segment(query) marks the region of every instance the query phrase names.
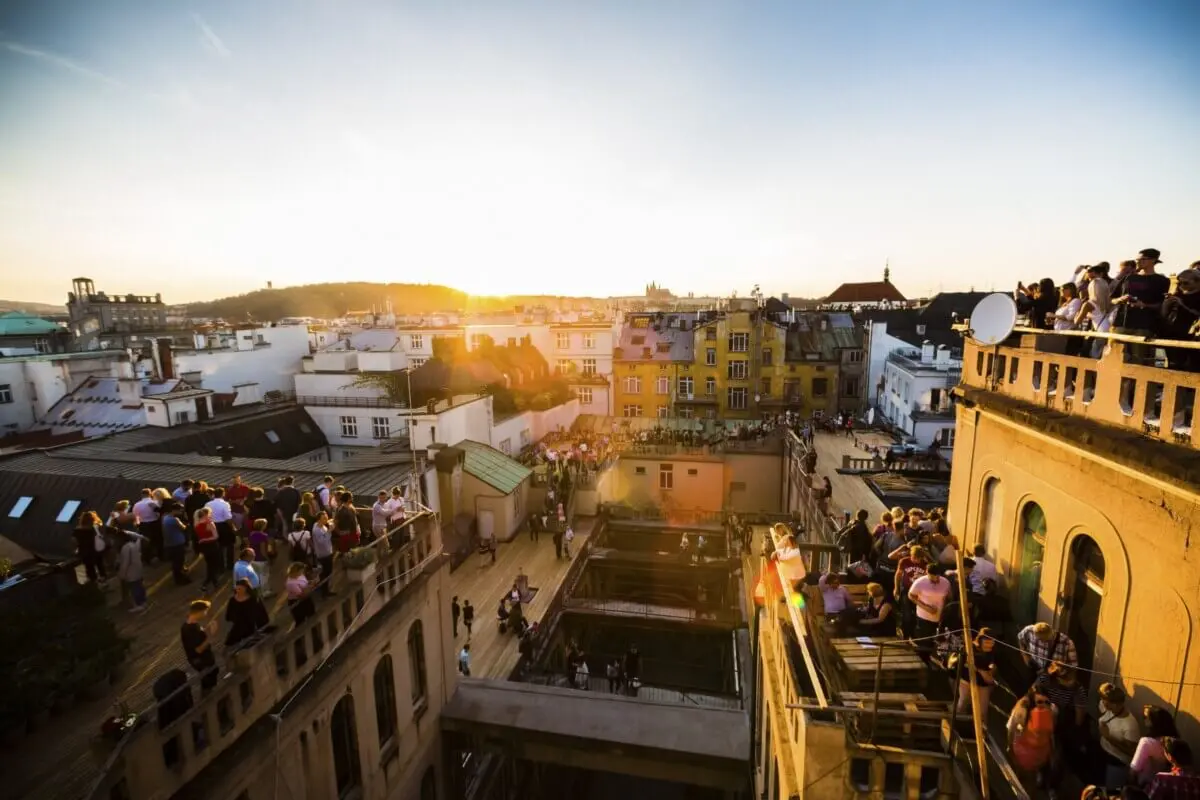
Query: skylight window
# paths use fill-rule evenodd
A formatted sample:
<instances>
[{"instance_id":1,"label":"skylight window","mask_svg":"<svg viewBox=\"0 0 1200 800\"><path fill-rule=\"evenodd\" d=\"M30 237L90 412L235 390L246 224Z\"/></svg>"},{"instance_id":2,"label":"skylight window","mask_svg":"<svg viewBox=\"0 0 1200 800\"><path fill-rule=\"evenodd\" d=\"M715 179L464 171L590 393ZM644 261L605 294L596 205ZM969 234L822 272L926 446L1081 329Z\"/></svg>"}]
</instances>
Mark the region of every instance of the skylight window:
<instances>
[{"instance_id":1,"label":"skylight window","mask_svg":"<svg viewBox=\"0 0 1200 800\"><path fill-rule=\"evenodd\" d=\"M9 518L16 519L20 519L33 501L33 497L29 496L21 496L14 505L8 514Z\"/></svg>"},{"instance_id":2,"label":"skylight window","mask_svg":"<svg viewBox=\"0 0 1200 800\"><path fill-rule=\"evenodd\" d=\"M61 523L69 523L73 521L76 513L81 505L81 501L77 500L69 500L64 505L56 518L56 522Z\"/></svg>"},{"instance_id":3,"label":"skylight window","mask_svg":"<svg viewBox=\"0 0 1200 800\"><path fill-rule=\"evenodd\" d=\"M268 430L264 432L266 437L271 443L276 444L280 443L280 438L277 433L273 430Z\"/></svg>"},{"instance_id":4,"label":"skylight window","mask_svg":"<svg viewBox=\"0 0 1200 800\"><path fill-rule=\"evenodd\" d=\"M312 430L310 426L306 423L300 423L299 426L300 430L305 434L311 434Z\"/></svg>"}]
</instances>

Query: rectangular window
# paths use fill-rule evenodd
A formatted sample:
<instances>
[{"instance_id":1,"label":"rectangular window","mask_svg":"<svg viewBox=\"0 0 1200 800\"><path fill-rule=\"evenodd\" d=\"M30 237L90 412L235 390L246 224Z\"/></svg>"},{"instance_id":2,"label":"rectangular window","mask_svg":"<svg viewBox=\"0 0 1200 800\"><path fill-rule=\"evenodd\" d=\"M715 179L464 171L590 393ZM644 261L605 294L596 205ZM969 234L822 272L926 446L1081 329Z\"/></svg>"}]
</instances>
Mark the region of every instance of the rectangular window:
<instances>
[{"instance_id":1,"label":"rectangular window","mask_svg":"<svg viewBox=\"0 0 1200 800\"><path fill-rule=\"evenodd\" d=\"M642 413L642 406L634 404L630 404L623 407L623 416L628 418L641 417Z\"/></svg>"},{"instance_id":2,"label":"rectangular window","mask_svg":"<svg viewBox=\"0 0 1200 800\"><path fill-rule=\"evenodd\" d=\"M593 358L584 358L582 361L582 374L589 376L595 375L597 372L597 361Z\"/></svg>"},{"instance_id":3,"label":"rectangular window","mask_svg":"<svg viewBox=\"0 0 1200 800\"><path fill-rule=\"evenodd\" d=\"M11 388L11 384L0 384L0 404L8 404L14 402Z\"/></svg>"},{"instance_id":4,"label":"rectangular window","mask_svg":"<svg viewBox=\"0 0 1200 800\"><path fill-rule=\"evenodd\" d=\"M709 327L706 331L705 337L706 341L715 341L717 338L717 336L715 328Z\"/></svg>"},{"instance_id":5,"label":"rectangular window","mask_svg":"<svg viewBox=\"0 0 1200 800\"><path fill-rule=\"evenodd\" d=\"M570 337L569 333L558 333L556 336L556 345L557 349L562 350L570 349Z\"/></svg>"},{"instance_id":6,"label":"rectangular window","mask_svg":"<svg viewBox=\"0 0 1200 800\"><path fill-rule=\"evenodd\" d=\"M588 350L595 349L595 335L591 333L586 333L582 335L582 348Z\"/></svg>"},{"instance_id":7,"label":"rectangular window","mask_svg":"<svg viewBox=\"0 0 1200 800\"><path fill-rule=\"evenodd\" d=\"M714 397L716 394L716 381L715 377L710 376L705 378L705 394L709 397Z\"/></svg>"},{"instance_id":8,"label":"rectangular window","mask_svg":"<svg viewBox=\"0 0 1200 800\"><path fill-rule=\"evenodd\" d=\"M688 419L692 419L694 416L694 408L689 406L685 406L678 409L677 413L680 418Z\"/></svg>"},{"instance_id":9,"label":"rectangular window","mask_svg":"<svg viewBox=\"0 0 1200 800\"><path fill-rule=\"evenodd\" d=\"M859 379L855 377L853 378L845 378L843 385L843 396L850 397L859 397Z\"/></svg>"},{"instance_id":10,"label":"rectangular window","mask_svg":"<svg viewBox=\"0 0 1200 800\"><path fill-rule=\"evenodd\" d=\"M274 444L278 444L281 440L277 433L273 430L267 430L264 434L268 441Z\"/></svg>"},{"instance_id":11,"label":"rectangular window","mask_svg":"<svg viewBox=\"0 0 1200 800\"><path fill-rule=\"evenodd\" d=\"M706 348L706 357L705 364L708 366L715 366L717 362L717 352L715 348Z\"/></svg>"},{"instance_id":12,"label":"rectangular window","mask_svg":"<svg viewBox=\"0 0 1200 800\"><path fill-rule=\"evenodd\" d=\"M343 438L357 438L358 432L357 418L353 416L340 416L339 420L340 424L341 434Z\"/></svg>"},{"instance_id":13,"label":"rectangular window","mask_svg":"<svg viewBox=\"0 0 1200 800\"><path fill-rule=\"evenodd\" d=\"M863 361L864 355L863 351L859 350L853 350L848 353L848 361L851 363L860 363Z\"/></svg>"},{"instance_id":14,"label":"rectangular window","mask_svg":"<svg viewBox=\"0 0 1200 800\"><path fill-rule=\"evenodd\" d=\"M423 335L410 335L410 350L419 350L423 349Z\"/></svg>"},{"instance_id":15,"label":"rectangular window","mask_svg":"<svg viewBox=\"0 0 1200 800\"><path fill-rule=\"evenodd\" d=\"M569 374L572 370L572 361L568 359L559 359L556 364L556 369L559 375L564 375Z\"/></svg>"},{"instance_id":16,"label":"rectangular window","mask_svg":"<svg viewBox=\"0 0 1200 800\"><path fill-rule=\"evenodd\" d=\"M680 377L678 380L678 394L683 397L688 397L692 396L694 386L692 377L689 376L685 377Z\"/></svg>"},{"instance_id":17,"label":"rectangular window","mask_svg":"<svg viewBox=\"0 0 1200 800\"><path fill-rule=\"evenodd\" d=\"M656 380L656 394L663 395L669 394L670 390L670 379L666 376L659 376Z\"/></svg>"},{"instance_id":18,"label":"rectangular window","mask_svg":"<svg viewBox=\"0 0 1200 800\"><path fill-rule=\"evenodd\" d=\"M56 522L61 523L70 523L74 521L76 513L81 505L81 500L69 500L63 506L56 518Z\"/></svg>"},{"instance_id":19,"label":"rectangular window","mask_svg":"<svg viewBox=\"0 0 1200 800\"><path fill-rule=\"evenodd\" d=\"M827 393L827 388L828 378L812 378L812 393L814 397L825 397Z\"/></svg>"},{"instance_id":20,"label":"rectangular window","mask_svg":"<svg viewBox=\"0 0 1200 800\"><path fill-rule=\"evenodd\" d=\"M673 488L673 464L661 464L659 472L660 482L660 489L669 490Z\"/></svg>"},{"instance_id":21,"label":"rectangular window","mask_svg":"<svg viewBox=\"0 0 1200 800\"><path fill-rule=\"evenodd\" d=\"M760 379L760 394L764 397L769 397L771 393L771 380L768 376Z\"/></svg>"},{"instance_id":22,"label":"rectangular window","mask_svg":"<svg viewBox=\"0 0 1200 800\"><path fill-rule=\"evenodd\" d=\"M521 446L524 447L529 445L531 440L530 430L527 428L520 431L520 438Z\"/></svg>"},{"instance_id":23,"label":"rectangular window","mask_svg":"<svg viewBox=\"0 0 1200 800\"><path fill-rule=\"evenodd\" d=\"M185 411L176 411L174 418L175 424L187 424L189 421L189 412Z\"/></svg>"},{"instance_id":24,"label":"rectangular window","mask_svg":"<svg viewBox=\"0 0 1200 800\"><path fill-rule=\"evenodd\" d=\"M635 469L635 475L646 475L646 468L643 466L636 466Z\"/></svg>"},{"instance_id":25,"label":"rectangular window","mask_svg":"<svg viewBox=\"0 0 1200 800\"><path fill-rule=\"evenodd\" d=\"M748 390L744 387L730 387L727 391L727 401L729 410L743 410L747 408L747 398Z\"/></svg>"},{"instance_id":26,"label":"rectangular window","mask_svg":"<svg viewBox=\"0 0 1200 800\"><path fill-rule=\"evenodd\" d=\"M426 363L428 359L424 358L411 358L410 361L410 366L414 369L418 368L422 366Z\"/></svg>"},{"instance_id":27,"label":"rectangular window","mask_svg":"<svg viewBox=\"0 0 1200 800\"><path fill-rule=\"evenodd\" d=\"M659 405L656 409L656 416L660 419L664 419L668 417L668 406L664 405Z\"/></svg>"},{"instance_id":28,"label":"rectangular window","mask_svg":"<svg viewBox=\"0 0 1200 800\"><path fill-rule=\"evenodd\" d=\"M499 444L499 450L506 455L511 455L512 451L512 447L511 438L506 438L501 440Z\"/></svg>"},{"instance_id":29,"label":"rectangular window","mask_svg":"<svg viewBox=\"0 0 1200 800\"><path fill-rule=\"evenodd\" d=\"M773 354L771 348L764 348L762 351L762 366L772 366Z\"/></svg>"},{"instance_id":30,"label":"rectangular window","mask_svg":"<svg viewBox=\"0 0 1200 800\"><path fill-rule=\"evenodd\" d=\"M8 514L8 518L20 519L24 514L33 500L33 496L21 496L16 502L10 510Z\"/></svg>"},{"instance_id":31,"label":"rectangular window","mask_svg":"<svg viewBox=\"0 0 1200 800\"><path fill-rule=\"evenodd\" d=\"M744 360L729 360L727 367L727 378L731 380L745 380L747 376L747 362Z\"/></svg>"},{"instance_id":32,"label":"rectangular window","mask_svg":"<svg viewBox=\"0 0 1200 800\"><path fill-rule=\"evenodd\" d=\"M371 417L372 427L372 437L377 440L389 438L390 434L390 420L386 417Z\"/></svg>"},{"instance_id":33,"label":"rectangular window","mask_svg":"<svg viewBox=\"0 0 1200 800\"><path fill-rule=\"evenodd\" d=\"M729 352L740 353L748 352L749 340L749 333L730 333L728 339L728 348Z\"/></svg>"},{"instance_id":34,"label":"rectangular window","mask_svg":"<svg viewBox=\"0 0 1200 800\"><path fill-rule=\"evenodd\" d=\"M624 381L625 392L636 394L641 392L641 378L638 376L627 376Z\"/></svg>"},{"instance_id":35,"label":"rectangular window","mask_svg":"<svg viewBox=\"0 0 1200 800\"><path fill-rule=\"evenodd\" d=\"M590 388L580 388L576 390L581 404L585 405L589 405L593 403L593 390Z\"/></svg>"}]
</instances>

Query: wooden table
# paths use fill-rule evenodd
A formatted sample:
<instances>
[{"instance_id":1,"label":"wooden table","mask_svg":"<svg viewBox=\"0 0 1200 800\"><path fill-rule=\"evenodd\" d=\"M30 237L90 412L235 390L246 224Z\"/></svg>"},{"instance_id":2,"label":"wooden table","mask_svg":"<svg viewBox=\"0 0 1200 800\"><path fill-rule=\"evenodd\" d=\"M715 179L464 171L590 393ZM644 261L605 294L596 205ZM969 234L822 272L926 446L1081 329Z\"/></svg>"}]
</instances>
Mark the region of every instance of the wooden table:
<instances>
[{"instance_id":1,"label":"wooden table","mask_svg":"<svg viewBox=\"0 0 1200 800\"><path fill-rule=\"evenodd\" d=\"M881 687L897 690L919 690L925 687L928 680L929 668L920 658L911 642L893 637L862 637L862 642L857 638L834 638L830 640L839 670L851 688L858 691L867 691L875 688L876 674L878 670ZM880 659L882 647L882 665Z\"/></svg>"}]
</instances>

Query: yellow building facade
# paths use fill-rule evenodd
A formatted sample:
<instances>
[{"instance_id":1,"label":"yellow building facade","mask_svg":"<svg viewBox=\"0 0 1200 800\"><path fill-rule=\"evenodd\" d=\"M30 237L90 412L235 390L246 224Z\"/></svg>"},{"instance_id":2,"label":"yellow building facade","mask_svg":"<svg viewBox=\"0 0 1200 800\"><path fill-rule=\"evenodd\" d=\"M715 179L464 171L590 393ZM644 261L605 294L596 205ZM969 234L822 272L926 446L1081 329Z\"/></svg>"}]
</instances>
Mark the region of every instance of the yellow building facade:
<instances>
[{"instance_id":1,"label":"yellow building facade","mask_svg":"<svg viewBox=\"0 0 1200 800\"><path fill-rule=\"evenodd\" d=\"M692 329L696 314L641 313L628 316L613 354L614 415L629 418L650 417L667 418L673 416L675 399L680 391L692 384Z\"/></svg>"},{"instance_id":2,"label":"yellow building facade","mask_svg":"<svg viewBox=\"0 0 1200 800\"><path fill-rule=\"evenodd\" d=\"M1149 702L1173 711L1185 739L1200 738L1200 592L1200 558L1190 550L1200 526L1200 427L1193 423L1200 375L1123 363L1123 343L1112 341L1110 352L1098 360L1051 353L1056 337L1026 333L995 349L966 340L962 383L958 389L956 444L949 510L953 531L969 545L982 544L998 568L1013 616L1012 631L1042 620L1071 636L1092 692L1104 681L1115 681L1132 695L1134 709Z\"/></svg>"},{"instance_id":3,"label":"yellow building facade","mask_svg":"<svg viewBox=\"0 0 1200 800\"><path fill-rule=\"evenodd\" d=\"M765 413L781 410L785 378L786 328L772 321L759 311L732 311L697 325L694 332L692 380L688 392L681 386L678 402L680 415L735 420L760 420Z\"/></svg>"}]
</instances>

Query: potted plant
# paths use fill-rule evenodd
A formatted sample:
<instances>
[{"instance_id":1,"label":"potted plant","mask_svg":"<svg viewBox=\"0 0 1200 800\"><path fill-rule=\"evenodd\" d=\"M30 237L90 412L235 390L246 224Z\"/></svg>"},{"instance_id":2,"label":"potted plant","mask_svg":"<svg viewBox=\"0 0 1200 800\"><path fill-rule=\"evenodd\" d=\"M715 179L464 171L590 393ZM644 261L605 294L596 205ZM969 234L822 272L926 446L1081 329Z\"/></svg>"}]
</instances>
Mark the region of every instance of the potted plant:
<instances>
[{"instance_id":1,"label":"potted plant","mask_svg":"<svg viewBox=\"0 0 1200 800\"><path fill-rule=\"evenodd\" d=\"M13 565L11 560L7 558L0 558L0 583L6 582L9 578L13 571Z\"/></svg>"},{"instance_id":2,"label":"potted plant","mask_svg":"<svg viewBox=\"0 0 1200 800\"><path fill-rule=\"evenodd\" d=\"M346 570L347 580L356 583L363 583L375 573L378 554L374 547L358 547L350 550L341 557L341 561Z\"/></svg>"}]
</instances>

